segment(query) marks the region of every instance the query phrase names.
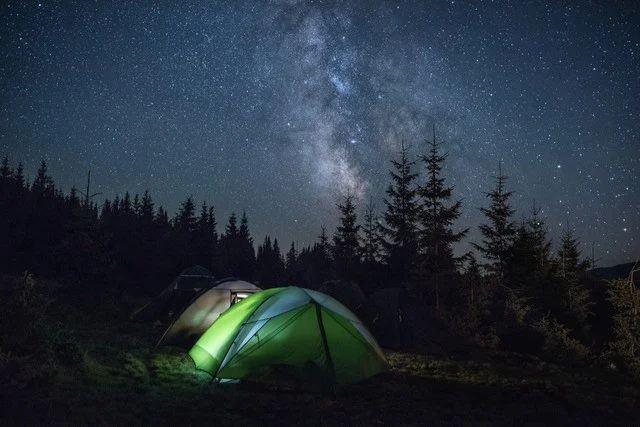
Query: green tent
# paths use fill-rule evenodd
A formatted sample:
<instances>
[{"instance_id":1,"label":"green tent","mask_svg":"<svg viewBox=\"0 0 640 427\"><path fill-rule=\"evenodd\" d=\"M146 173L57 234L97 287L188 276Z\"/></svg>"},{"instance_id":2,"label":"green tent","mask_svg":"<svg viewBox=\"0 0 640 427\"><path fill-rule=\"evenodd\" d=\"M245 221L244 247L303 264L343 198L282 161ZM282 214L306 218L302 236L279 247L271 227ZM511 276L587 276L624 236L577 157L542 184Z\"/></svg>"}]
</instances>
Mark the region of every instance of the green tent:
<instances>
[{"instance_id":1,"label":"green tent","mask_svg":"<svg viewBox=\"0 0 640 427\"><path fill-rule=\"evenodd\" d=\"M375 339L358 318L344 306L334 299L319 292L297 287L281 287L258 292L233 305L215 321L190 350L189 354L194 361L197 369L204 370L217 379L243 379L285 375L295 380L295 384L303 388L333 390L338 387L357 382L387 369L388 365L382 352Z\"/></svg>"}]
</instances>

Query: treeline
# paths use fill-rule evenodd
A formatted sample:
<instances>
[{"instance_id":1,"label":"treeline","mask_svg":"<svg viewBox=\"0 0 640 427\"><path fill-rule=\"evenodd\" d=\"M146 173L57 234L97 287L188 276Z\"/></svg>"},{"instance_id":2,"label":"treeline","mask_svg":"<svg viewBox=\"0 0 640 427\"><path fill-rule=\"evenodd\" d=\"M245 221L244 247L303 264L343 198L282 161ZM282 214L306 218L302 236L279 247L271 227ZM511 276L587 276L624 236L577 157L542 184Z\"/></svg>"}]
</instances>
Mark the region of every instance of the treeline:
<instances>
[{"instance_id":1,"label":"treeline","mask_svg":"<svg viewBox=\"0 0 640 427\"><path fill-rule=\"evenodd\" d=\"M150 194L116 197L100 206L87 194L73 188L68 195L56 189L43 160L33 184L25 181L22 164L12 170L6 157L0 169L0 261L4 270L33 272L84 284L134 283L138 290L158 291L145 286L160 277L171 277L188 265L199 264L210 268L216 276L237 276L256 281L263 287L291 284L313 288L330 279L355 280L367 295L389 285L404 288L406 295L434 313L455 332L478 342L574 361L590 361L595 354L621 354L620 347L640 349L640 307L636 285L618 281L605 293L595 294L585 280L585 271L595 262L582 256L578 240L568 223L554 248L541 208L534 203L521 221L516 221L507 179L499 165L493 188L487 189L487 205L479 208L486 219L478 226L483 239L472 244L482 261L473 252L456 257L453 248L469 231L455 226L462 210L462 201L453 197L453 187L447 186L442 171L447 158L433 132L432 138L426 140L419 156L413 159L405 143L390 164L388 188L379 215L372 199L362 210L349 192L336 204L340 222L332 236L321 226L315 244L300 249L292 243L283 249L277 239L266 235L255 253L246 212L239 219L233 213L220 233L213 207L204 202L198 207L190 195L171 219L163 207L155 207ZM627 344L612 344L622 336Z\"/></svg>"},{"instance_id":2,"label":"treeline","mask_svg":"<svg viewBox=\"0 0 640 427\"><path fill-rule=\"evenodd\" d=\"M74 187L68 194L55 187L53 179L48 173L46 162L42 162L32 183L26 182L22 164L13 169L5 157L0 168L0 266L5 271L14 273L27 270L40 276L57 278L72 284L87 286L117 286L128 284L133 292L153 292L166 285L166 278L173 277L187 265L200 264L213 270L217 276L239 276L253 279L256 261L246 213L239 219L232 213L223 234L218 235L214 209L205 202L197 208L191 195L182 203L176 215L170 218L168 213L162 206L156 207L148 190L142 196L126 193L99 205L88 195Z\"/></svg>"}]
</instances>

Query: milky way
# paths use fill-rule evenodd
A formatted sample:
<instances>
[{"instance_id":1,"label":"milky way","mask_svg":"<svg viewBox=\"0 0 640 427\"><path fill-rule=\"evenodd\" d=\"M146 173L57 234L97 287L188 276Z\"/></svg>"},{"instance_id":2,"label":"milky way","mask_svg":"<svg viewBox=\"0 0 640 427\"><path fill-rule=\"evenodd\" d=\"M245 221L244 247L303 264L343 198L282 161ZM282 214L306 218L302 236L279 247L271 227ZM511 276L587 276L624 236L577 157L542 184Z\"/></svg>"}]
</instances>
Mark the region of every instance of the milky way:
<instances>
[{"instance_id":1,"label":"milky way","mask_svg":"<svg viewBox=\"0 0 640 427\"><path fill-rule=\"evenodd\" d=\"M389 162L404 139L414 157L423 152L433 124L449 156L443 172L456 198L463 198L463 216L457 226L473 228L468 239L478 241L477 225L484 221L477 208L484 205L501 159L519 220L534 202L542 207L555 240L568 218L589 255L593 242L602 265L633 260L640 256L640 200L638 184L640 156L640 14L633 2L506 2L242 1L164 2L158 7L142 2L39 2L5 3L0 14L0 155L24 163L31 178L41 159L47 160L56 183L67 192L72 185L81 186L88 168L104 196L150 190L156 202L174 212L187 194L214 204L221 224L232 211L248 210L254 239L261 241L266 232L284 242L312 243L324 224L332 231L338 219L335 204L347 192L356 196L362 211L370 197L380 211L388 178ZM457 249L460 253L470 248L467 241Z\"/></svg>"}]
</instances>

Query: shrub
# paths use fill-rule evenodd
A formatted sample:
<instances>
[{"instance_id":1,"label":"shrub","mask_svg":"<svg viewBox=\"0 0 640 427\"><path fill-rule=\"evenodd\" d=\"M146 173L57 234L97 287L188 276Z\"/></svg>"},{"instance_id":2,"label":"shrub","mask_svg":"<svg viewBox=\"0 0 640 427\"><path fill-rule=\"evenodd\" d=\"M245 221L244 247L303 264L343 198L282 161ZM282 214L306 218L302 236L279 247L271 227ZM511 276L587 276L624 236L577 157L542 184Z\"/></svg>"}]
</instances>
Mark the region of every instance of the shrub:
<instances>
[{"instance_id":1,"label":"shrub","mask_svg":"<svg viewBox=\"0 0 640 427\"><path fill-rule=\"evenodd\" d=\"M637 377L640 377L640 290L635 284L633 274L639 270L633 270L628 278L616 280L609 283L608 293L613 309L614 338L609 344L608 357L626 371Z\"/></svg>"},{"instance_id":2,"label":"shrub","mask_svg":"<svg viewBox=\"0 0 640 427\"><path fill-rule=\"evenodd\" d=\"M25 379L48 373L54 373L59 365L73 366L81 363L83 357L80 347L75 340L72 333L63 323L52 323L46 312L54 299L45 294L45 290L29 273L25 272L16 279L13 292L6 300L0 313L0 373L3 377Z\"/></svg>"},{"instance_id":3,"label":"shrub","mask_svg":"<svg viewBox=\"0 0 640 427\"><path fill-rule=\"evenodd\" d=\"M543 352L545 356L555 361L567 364L582 364L588 361L590 354L590 350L579 341L571 336L572 330L568 328L559 322L553 317L548 314L533 323L533 329L542 337L543 343Z\"/></svg>"}]
</instances>

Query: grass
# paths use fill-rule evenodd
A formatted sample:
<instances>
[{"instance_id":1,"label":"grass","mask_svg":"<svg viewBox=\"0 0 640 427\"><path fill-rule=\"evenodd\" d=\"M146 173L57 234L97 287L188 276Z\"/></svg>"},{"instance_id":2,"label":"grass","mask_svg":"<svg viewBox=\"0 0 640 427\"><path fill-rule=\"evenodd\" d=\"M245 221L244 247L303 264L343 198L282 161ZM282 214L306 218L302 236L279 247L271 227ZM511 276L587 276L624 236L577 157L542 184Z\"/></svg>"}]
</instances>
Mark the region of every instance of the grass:
<instances>
[{"instance_id":1,"label":"grass","mask_svg":"<svg viewBox=\"0 0 640 427\"><path fill-rule=\"evenodd\" d=\"M267 424L294 425L614 425L640 425L640 387L613 373L572 369L551 364L527 356L477 350L468 361L387 351L390 371L340 391L336 396L292 391L273 386L250 384L214 385L208 375L194 370L192 363L184 351L172 347L156 351L152 348L162 329L130 322L127 315L140 301L106 296L98 298L60 298L53 306L51 315L71 325L77 341L85 351L83 363L78 367L64 368L24 383L0 384L0 421L6 425L62 424L83 425L244 425Z\"/></svg>"}]
</instances>

